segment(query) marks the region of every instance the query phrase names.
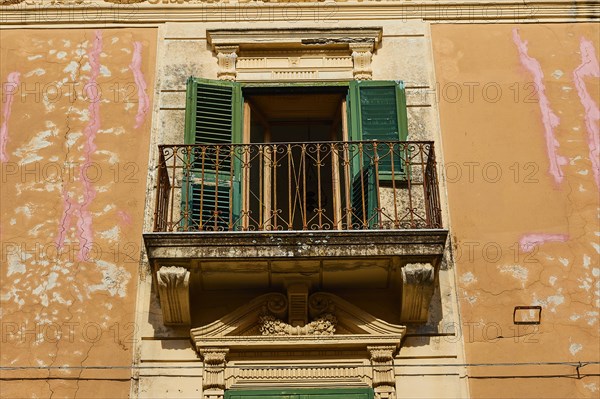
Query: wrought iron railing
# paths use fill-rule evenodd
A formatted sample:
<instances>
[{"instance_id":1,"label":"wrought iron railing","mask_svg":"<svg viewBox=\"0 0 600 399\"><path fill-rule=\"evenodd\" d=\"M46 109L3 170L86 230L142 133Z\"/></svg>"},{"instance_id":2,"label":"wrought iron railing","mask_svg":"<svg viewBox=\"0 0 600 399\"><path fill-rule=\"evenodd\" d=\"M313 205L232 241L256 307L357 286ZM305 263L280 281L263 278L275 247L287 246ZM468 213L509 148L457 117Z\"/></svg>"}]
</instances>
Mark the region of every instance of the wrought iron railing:
<instances>
[{"instance_id":1,"label":"wrought iron railing","mask_svg":"<svg viewBox=\"0 0 600 399\"><path fill-rule=\"evenodd\" d=\"M433 142L364 141L359 142L316 142L294 143L159 145L159 152L154 231L164 232L183 231L241 231L395 229L442 228L437 174Z\"/></svg>"}]
</instances>

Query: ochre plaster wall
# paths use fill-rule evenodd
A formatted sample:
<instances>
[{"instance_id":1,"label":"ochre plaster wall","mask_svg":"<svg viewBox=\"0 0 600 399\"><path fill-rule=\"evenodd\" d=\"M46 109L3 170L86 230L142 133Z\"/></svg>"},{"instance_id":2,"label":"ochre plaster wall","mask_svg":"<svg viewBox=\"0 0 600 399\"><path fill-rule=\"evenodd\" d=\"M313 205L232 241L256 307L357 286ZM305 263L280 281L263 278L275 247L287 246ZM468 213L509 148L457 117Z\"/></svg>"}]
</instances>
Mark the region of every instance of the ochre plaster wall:
<instances>
[{"instance_id":1,"label":"ochre plaster wall","mask_svg":"<svg viewBox=\"0 0 600 399\"><path fill-rule=\"evenodd\" d=\"M599 26L590 24L488 25L432 25L432 33L443 146L443 175L447 182L450 222L460 301L462 331L467 363L558 362L599 361L600 253L598 216L600 183L599 156ZM475 366L468 369L471 396L477 398L532 397L548 398L599 397L598 365L583 366L578 379L576 368L568 365L495 366ZM542 306L541 325L513 325L513 308L521 305Z\"/></svg>"},{"instance_id":2,"label":"ochre plaster wall","mask_svg":"<svg viewBox=\"0 0 600 399\"><path fill-rule=\"evenodd\" d=\"M2 371L1 397L128 397L130 386L135 307L148 160L156 43L155 29L130 29L0 30L0 78L3 83L0 128L1 203L0 220L2 247L0 272L2 336L1 365L17 369ZM121 367L116 369L83 369L92 366ZM52 367L38 370L34 367ZM21 378L29 379L25 385Z\"/></svg>"}]
</instances>

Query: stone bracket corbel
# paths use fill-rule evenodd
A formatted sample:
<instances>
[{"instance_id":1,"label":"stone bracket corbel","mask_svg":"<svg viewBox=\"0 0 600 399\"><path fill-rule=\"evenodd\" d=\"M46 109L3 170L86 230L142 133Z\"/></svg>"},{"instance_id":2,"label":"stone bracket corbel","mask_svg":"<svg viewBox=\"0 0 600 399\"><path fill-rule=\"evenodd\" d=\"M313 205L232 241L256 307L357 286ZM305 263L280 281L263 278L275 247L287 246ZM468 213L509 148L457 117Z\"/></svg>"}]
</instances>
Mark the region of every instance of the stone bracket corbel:
<instances>
[{"instance_id":1,"label":"stone bracket corbel","mask_svg":"<svg viewBox=\"0 0 600 399\"><path fill-rule=\"evenodd\" d=\"M373 53L375 49L375 43L371 41L366 42L350 43L349 45L353 62L353 77L357 80L372 80L372 69L371 64Z\"/></svg>"},{"instance_id":2,"label":"stone bracket corbel","mask_svg":"<svg viewBox=\"0 0 600 399\"><path fill-rule=\"evenodd\" d=\"M235 81L237 76L236 63L238 55L237 54L239 50L239 46L235 45L219 45L214 47L214 49L217 54L218 64L219 68L217 72L217 78L220 80Z\"/></svg>"},{"instance_id":3,"label":"stone bracket corbel","mask_svg":"<svg viewBox=\"0 0 600 399\"><path fill-rule=\"evenodd\" d=\"M394 372L393 357L397 348L394 346L368 346L368 350L370 357L371 364L373 368L373 379L372 383L375 394L375 399L396 399L395 376Z\"/></svg>"},{"instance_id":4,"label":"stone bracket corbel","mask_svg":"<svg viewBox=\"0 0 600 399\"><path fill-rule=\"evenodd\" d=\"M169 266L171 267L163 266L157 272L158 289L163 318L164 325L180 325L185 326L191 323L189 299L189 283L190 273L185 267Z\"/></svg>"},{"instance_id":5,"label":"stone bracket corbel","mask_svg":"<svg viewBox=\"0 0 600 399\"><path fill-rule=\"evenodd\" d=\"M427 322L429 306L435 289L435 271L434 266L430 263L410 263L401 268L402 280L402 295L401 318L401 322L423 323Z\"/></svg>"}]
</instances>

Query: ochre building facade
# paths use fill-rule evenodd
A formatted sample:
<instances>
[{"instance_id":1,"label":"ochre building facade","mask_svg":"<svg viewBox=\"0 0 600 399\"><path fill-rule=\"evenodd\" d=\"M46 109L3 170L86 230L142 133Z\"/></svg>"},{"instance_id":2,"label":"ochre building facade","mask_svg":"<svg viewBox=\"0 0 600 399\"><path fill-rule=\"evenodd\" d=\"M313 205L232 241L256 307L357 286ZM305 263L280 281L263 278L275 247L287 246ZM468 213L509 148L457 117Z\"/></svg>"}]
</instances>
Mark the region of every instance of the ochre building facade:
<instances>
[{"instance_id":1,"label":"ochre building facade","mask_svg":"<svg viewBox=\"0 0 600 399\"><path fill-rule=\"evenodd\" d=\"M586 2L486 3L368 1L310 2L79 2L0 2L0 78L3 90L0 114L1 364L0 397L267 398L594 398L600 394L599 363L600 249L598 221L600 176L598 4Z\"/></svg>"}]
</instances>

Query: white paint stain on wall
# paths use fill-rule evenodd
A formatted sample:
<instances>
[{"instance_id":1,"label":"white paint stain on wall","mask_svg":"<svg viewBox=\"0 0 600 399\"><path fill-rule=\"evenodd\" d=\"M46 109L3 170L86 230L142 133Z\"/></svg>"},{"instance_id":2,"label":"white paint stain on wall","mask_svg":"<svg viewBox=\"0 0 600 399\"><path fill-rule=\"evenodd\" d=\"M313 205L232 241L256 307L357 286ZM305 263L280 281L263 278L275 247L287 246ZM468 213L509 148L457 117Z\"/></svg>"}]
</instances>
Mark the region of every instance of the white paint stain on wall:
<instances>
[{"instance_id":1,"label":"white paint stain on wall","mask_svg":"<svg viewBox=\"0 0 600 399\"><path fill-rule=\"evenodd\" d=\"M7 278L14 274L24 274L27 270L26 266L28 259L32 258L33 255L24 252L20 246L15 245L10 248L2 248L6 252L8 265L7 274Z\"/></svg>"},{"instance_id":2,"label":"white paint stain on wall","mask_svg":"<svg viewBox=\"0 0 600 399\"><path fill-rule=\"evenodd\" d=\"M520 281L522 286L524 287L526 282L527 282L529 270L524 267L519 265L502 265L497 267L501 273L505 273L510 275L514 278Z\"/></svg>"},{"instance_id":3,"label":"white paint stain on wall","mask_svg":"<svg viewBox=\"0 0 600 399\"><path fill-rule=\"evenodd\" d=\"M583 349L583 346L580 344L576 343L572 343L569 347L569 352L573 355L574 355Z\"/></svg>"},{"instance_id":4,"label":"white paint stain on wall","mask_svg":"<svg viewBox=\"0 0 600 399\"><path fill-rule=\"evenodd\" d=\"M592 392L596 392L599 390L597 384L594 382L590 382L592 383L585 383L584 382L583 387L591 391Z\"/></svg>"},{"instance_id":5,"label":"white paint stain on wall","mask_svg":"<svg viewBox=\"0 0 600 399\"><path fill-rule=\"evenodd\" d=\"M88 295L94 292L101 291L106 291L112 296L125 297L127 290L127 285L131 277L131 275L125 268L116 266L114 263L99 260L95 262L97 266L101 271L103 276L101 284L91 285L87 287L87 291Z\"/></svg>"},{"instance_id":6,"label":"white paint stain on wall","mask_svg":"<svg viewBox=\"0 0 600 399\"><path fill-rule=\"evenodd\" d=\"M27 143L16 149L13 153L16 156L20 158L19 163L20 165L24 165L41 160L44 158L38 154L38 151L51 145L53 143L47 139L53 137L57 137L59 133L57 126L52 121L46 121L46 126L47 130L42 131L37 134Z\"/></svg>"},{"instance_id":7,"label":"white paint stain on wall","mask_svg":"<svg viewBox=\"0 0 600 399\"><path fill-rule=\"evenodd\" d=\"M472 272L466 272L461 276L460 280L464 286L467 286L476 282L477 282L477 279Z\"/></svg>"},{"instance_id":8,"label":"white paint stain on wall","mask_svg":"<svg viewBox=\"0 0 600 399\"><path fill-rule=\"evenodd\" d=\"M559 287L557 295L551 295L545 298L537 298L537 294L534 293L534 297L532 303L533 306L541 306L546 309L554 313L555 313L557 307L564 303L565 299L562 293L563 289Z\"/></svg>"}]
</instances>

